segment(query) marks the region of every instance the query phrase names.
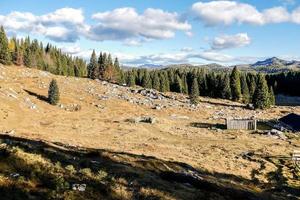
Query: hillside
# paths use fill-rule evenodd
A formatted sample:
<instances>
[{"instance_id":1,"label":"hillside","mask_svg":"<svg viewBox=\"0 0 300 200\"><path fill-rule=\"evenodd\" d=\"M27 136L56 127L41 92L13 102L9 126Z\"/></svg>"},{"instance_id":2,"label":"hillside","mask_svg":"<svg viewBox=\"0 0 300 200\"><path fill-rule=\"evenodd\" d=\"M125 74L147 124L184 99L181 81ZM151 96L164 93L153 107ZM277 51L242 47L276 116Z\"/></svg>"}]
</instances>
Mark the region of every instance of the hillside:
<instances>
[{"instance_id":1,"label":"hillside","mask_svg":"<svg viewBox=\"0 0 300 200\"><path fill-rule=\"evenodd\" d=\"M293 169L291 160L281 157L289 157L294 148L300 148L299 135L289 134L286 139L245 131L232 131L222 129L225 117L256 117L260 119L276 119L290 112L300 113L300 107L276 107L263 111L246 110L242 104L224 100L203 98L197 107L190 106L186 96L172 93L161 93L140 88L129 88L89 79L58 76L46 72L28 68L9 66L0 66L0 87L1 147L1 153L7 156L0 159L0 191L6 192L18 188L24 188L19 194L25 193L37 199L44 193L54 193L58 198L83 199L95 199L96 196L108 199L185 199L237 199L294 199L300 195L299 187L300 183ZM64 180L69 183L87 183L87 192L71 191L68 186L63 186L56 190L40 183L42 179L36 179L40 172L35 176L24 170L36 165L42 170L45 165L51 169L47 177L62 175ZM52 78L57 79L61 95L61 103L57 106L52 106L46 102L48 86ZM11 173L20 173L24 180L20 181L11 177ZM146 115L153 123L138 122ZM73 172L68 171L70 165L74 166ZM87 170L79 171L89 167L93 172ZM101 170L100 176L95 175Z\"/></svg>"}]
</instances>

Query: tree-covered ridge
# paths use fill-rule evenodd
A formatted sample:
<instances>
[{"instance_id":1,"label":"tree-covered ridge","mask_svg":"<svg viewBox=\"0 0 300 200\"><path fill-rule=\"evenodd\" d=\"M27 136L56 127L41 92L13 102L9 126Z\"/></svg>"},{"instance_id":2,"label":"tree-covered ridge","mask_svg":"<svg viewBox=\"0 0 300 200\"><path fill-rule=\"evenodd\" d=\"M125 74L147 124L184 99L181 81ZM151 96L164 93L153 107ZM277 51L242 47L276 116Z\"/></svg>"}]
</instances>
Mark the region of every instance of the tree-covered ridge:
<instances>
[{"instance_id":1,"label":"tree-covered ridge","mask_svg":"<svg viewBox=\"0 0 300 200\"><path fill-rule=\"evenodd\" d=\"M215 98L219 98L232 100L245 103L253 103L256 108L269 108L270 106L275 104L274 99L274 93L272 88L268 87L265 75L253 73L241 73L236 67L230 72L216 72L199 68L167 68L169 69L156 70L138 69L134 69L124 72L122 83L124 83L130 86L139 85L148 88L153 88L162 92L175 92L190 95L192 104L196 103L196 95L205 96Z\"/></svg>"},{"instance_id":2,"label":"tree-covered ridge","mask_svg":"<svg viewBox=\"0 0 300 200\"><path fill-rule=\"evenodd\" d=\"M0 63L7 65L14 64L20 66L25 65L23 66L35 68L47 71L58 75L73 76L82 77L86 76L86 64L84 60L80 58L71 56L63 52L58 48L49 44L44 47L42 43L35 40L31 40L28 36L24 39L18 39L14 38L8 39L5 32L4 27L0 27Z\"/></svg>"}]
</instances>

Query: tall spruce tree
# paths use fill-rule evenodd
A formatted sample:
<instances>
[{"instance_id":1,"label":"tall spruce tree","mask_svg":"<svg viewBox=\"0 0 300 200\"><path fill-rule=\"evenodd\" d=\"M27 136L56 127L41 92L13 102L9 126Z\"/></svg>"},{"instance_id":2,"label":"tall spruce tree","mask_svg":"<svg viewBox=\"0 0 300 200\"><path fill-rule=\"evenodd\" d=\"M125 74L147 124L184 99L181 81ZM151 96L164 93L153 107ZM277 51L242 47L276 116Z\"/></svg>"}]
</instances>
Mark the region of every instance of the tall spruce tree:
<instances>
[{"instance_id":1,"label":"tall spruce tree","mask_svg":"<svg viewBox=\"0 0 300 200\"><path fill-rule=\"evenodd\" d=\"M242 98L242 102L245 103L249 103L250 99L249 88L246 80L246 76L243 74L241 77L241 86Z\"/></svg>"},{"instance_id":2,"label":"tall spruce tree","mask_svg":"<svg viewBox=\"0 0 300 200\"><path fill-rule=\"evenodd\" d=\"M230 82L232 98L235 101L239 101L241 97L241 89L240 74L239 69L238 71L237 67L233 67L235 68L233 69L230 77Z\"/></svg>"},{"instance_id":3,"label":"tall spruce tree","mask_svg":"<svg viewBox=\"0 0 300 200\"><path fill-rule=\"evenodd\" d=\"M93 73L98 64L97 65L97 60L95 50L93 50L90 60L90 63L88 65L88 78L94 78L96 77L93 77Z\"/></svg>"},{"instance_id":4,"label":"tall spruce tree","mask_svg":"<svg viewBox=\"0 0 300 200\"><path fill-rule=\"evenodd\" d=\"M168 74L164 72L160 73L160 91L162 92L166 92L170 91L170 86L168 78Z\"/></svg>"},{"instance_id":5,"label":"tall spruce tree","mask_svg":"<svg viewBox=\"0 0 300 200\"><path fill-rule=\"evenodd\" d=\"M130 71L131 72L127 72L127 81L126 79L127 86L131 87L135 86L135 79L134 72Z\"/></svg>"},{"instance_id":6,"label":"tall spruce tree","mask_svg":"<svg viewBox=\"0 0 300 200\"><path fill-rule=\"evenodd\" d=\"M174 86L174 92L181 93L183 93L183 90L182 81L179 75L176 75Z\"/></svg>"},{"instance_id":7,"label":"tall spruce tree","mask_svg":"<svg viewBox=\"0 0 300 200\"><path fill-rule=\"evenodd\" d=\"M0 31L0 63L3 64L10 64L11 60L10 53L8 45L9 45L8 43L8 39L7 37L4 29L3 26L1 26Z\"/></svg>"},{"instance_id":8,"label":"tall spruce tree","mask_svg":"<svg viewBox=\"0 0 300 200\"><path fill-rule=\"evenodd\" d=\"M199 98L199 89L198 82L196 78L193 78L193 81L191 87L190 95L189 96L191 105L192 104L196 105L200 102L198 102Z\"/></svg>"},{"instance_id":9,"label":"tall spruce tree","mask_svg":"<svg viewBox=\"0 0 300 200\"><path fill-rule=\"evenodd\" d=\"M153 76L152 81L153 79L152 84L152 85L154 89L159 91L160 89L160 81L158 72L154 72L156 73L153 73Z\"/></svg>"},{"instance_id":10,"label":"tall spruce tree","mask_svg":"<svg viewBox=\"0 0 300 200\"><path fill-rule=\"evenodd\" d=\"M272 85L269 89L269 102L270 106L276 105L274 104L276 103L274 91Z\"/></svg>"},{"instance_id":11,"label":"tall spruce tree","mask_svg":"<svg viewBox=\"0 0 300 200\"><path fill-rule=\"evenodd\" d=\"M221 98L226 99L231 99L231 91L230 82L230 78L228 74L227 73L224 77L223 82L223 86L221 94Z\"/></svg>"},{"instance_id":12,"label":"tall spruce tree","mask_svg":"<svg viewBox=\"0 0 300 200\"><path fill-rule=\"evenodd\" d=\"M142 83L142 87L147 88L152 88L152 83L150 75L148 71L149 70L146 70L143 77Z\"/></svg>"},{"instance_id":13,"label":"tall spruce tree","mask_svg":"<svg viewBox=\"0 0 300 200\"><path fill-rule=\"evenodd\" d=\"M53 79L50 84L49 86L48 95L48 100L51 105L57 105L59 101L60 96L59 91L59 89L57 83L55 79Z\"/></svg>"},{"instance_id":14,"label":"tall spruce tree","mask_svg":"<svg viewBox=\"0 0 300 200\"><path fill-rule=\"evenodd\" d=\"M267 82L264 75L263 74L259 74L257 80L257 84L253 99L253 103L255 108L260 109L265 109L270 107L270 100L269 91L268 87Z\"/></svg>"}]
</instances>

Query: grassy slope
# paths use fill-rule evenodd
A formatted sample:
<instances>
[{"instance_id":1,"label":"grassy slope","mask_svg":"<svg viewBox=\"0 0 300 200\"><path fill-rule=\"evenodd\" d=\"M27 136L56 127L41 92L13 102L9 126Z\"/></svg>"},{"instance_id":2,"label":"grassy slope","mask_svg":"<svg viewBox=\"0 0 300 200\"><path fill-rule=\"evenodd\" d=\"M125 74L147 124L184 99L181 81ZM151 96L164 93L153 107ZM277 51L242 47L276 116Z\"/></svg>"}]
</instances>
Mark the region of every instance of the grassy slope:
<instances>
[{"instance_id":1,"label":"grassy slope","mask_svg":"<svg viewBox=\"0 0 300 200\"><path fill-rule=\"evenodd\" d=\"M126 95L143 99L144 97L127 93L125 88L116 89L104 86L95 81L57 76L27 68L13 67L0 67L0 116L1 120L0 127L3 132L13 130L15 138L7 138L1 135L2 142L9 145L1 145L0 175L1 193L5 199L19 199L23 195L37 199L44 197L55 199L189 199L237 199L262 198L285 199L299 195L299 180L295 175L290 161L277 158L278 155L288 156L292 149L300 147L299 138L295 136L291 139L284 141L243 131L219 131L193 126L202 122L213 124L225 122L215 117L220 110L231 115L244 116L253 115L265 119L276 118L292 111L300 113L300 108L281 107L259 112L246 110L229 101L215 100L202 98L199 107L194 110L186 106L154 110L150 107L132 104L114 97L103 101L101 97L120 92ZM47 91L48 83L53 78L57 78L60 87L62 108L52 106L44 101ZM144 115L156 116L160 121L156 124L133 124L126 122L126 119ZM70 190L71 183L88 183L87 191L83 193ZM178 116L187 116L187 119L171 119L174 114ZM81 109L77 111L69 111L75 105L80 105ZM18 173L22 176L14 179L10 173ZM244 152L255 152L249 156L240 156ZM36 105L36 109L31 109L28 100ZM190 176L194 173L203 178ZM48 142L35 142L35 140L42 140ZM274 156L266 159L265 155ZM70 149L68 145L77 147ZM184 99L181 95L175 97Z\"/></svg>"},{"instance_id":2,"label":"grassy slope","mask_svg":"<svg viewBox=\"0 0 300 200\"><path fill-rule=\"evenodd\" d=\"M5 197L5 199L288 199L283 191L284 190L295 195L299 194L299 189L286 185L286 175L279 172L270 177L270 181L274 181L277 184L264 184L257 182L248 180L238 176L222 174L212 174L192 167L186 164L161 160L154 157L141 156L125 153L120 153L103 150L68 147L61 144L56 144L40 141L34 141L26 139L15 138L7 136L1 136L0 155L1 153L0 166L0 187L1 197ZM81 192L70 190L73 183L81 183L87 184L87 188L85 192ZM15 177L11 176L16 172L21 176ZM257 186L263 186L265 190L263 191Z\"/></svg>"}]
</instances>

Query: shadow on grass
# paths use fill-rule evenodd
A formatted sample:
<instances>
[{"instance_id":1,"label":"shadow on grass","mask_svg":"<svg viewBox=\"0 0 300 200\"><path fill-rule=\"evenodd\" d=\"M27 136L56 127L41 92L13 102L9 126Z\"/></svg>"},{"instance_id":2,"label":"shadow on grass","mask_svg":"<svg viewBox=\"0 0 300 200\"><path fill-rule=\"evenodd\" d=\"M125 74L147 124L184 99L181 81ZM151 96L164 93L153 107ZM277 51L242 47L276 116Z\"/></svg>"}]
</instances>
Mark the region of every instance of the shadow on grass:
<instances>
[{"instance_id":1,"label":"shadow on grass","mask_svg":"<svg viewBox=\"0 0 300 200\"><path fill-rule=\"evenodd\" d=\"M48 102L48 97L41 95L31 91L24 89L25 92L32 96L33 96L42 101L44 101L48 103L49 101Z\"/></svg>"},{"instance_id":2,"label":"shadow on grass","mask_svg":"<svg viewBox=\"0 0 300 200\"><path fill-rule=\"evenodd\" d=\"M197 122L189 124L193 127L199 128L214 129L221 129L225 130L226 129L226 125L225 124L221 124L205 123L200 123Z\"/></svg>"},{"instance_id":3,"label":"shadow on grass","mask_svg":"<svg viewBox=\"0 0 300 200\"><path fill-rule=\"evenodd\" d=\"M89 168L93 173L103 169L109 176L103 181L97 181L92 178L87 176L79 178L76 176L71 177L59 171L62 180L57 179L57 174L50 173L51 169L37 167L29 165L24 162L14 162L18 158L10 157L10 162L16 172L25 176L25 180L29 177L36 177L40 183L39 187L32 189L24 187L6 186L0 185L0 195L10 194L8 199L18 199L12 191L17 191L16 194L33 199L52 199L48 195L56 191L55 199L64 199L58 194L65 194L70 190L63 187L65 182L70 183L83 182L87 184L87 191L77 194L82 196L82 199L127 199L122 196L116 196L113 188L117 185L112 181L120 178L127 181L124 184L129 192L131 190L133 195L128 199L169 199L165 196L160 196L163 194L176 199L221 199L225 200L238 199L252 200L267 199L280 199L281 192L278 197L268 192L258 192L252 189L254 185L264 188L270 188L275 186L273 185L259 183L237 176L229 174L217 173L210 173L201 169L197 169L185 163L175 162L162 160L151 156L139 155L123 152L116 152L100 149L89 149L66 146L60 143L49 143L45 141L37 141L8 136L0 136L0 140L12 148L17 147L28 153L39 155L56 165L61 166L64 170L68 165L73 165L77 171L84 168ZM0 164L4 162L6 157L9 157L9 153L1 152ZM146 194L141 192L144 187L151 191L158 191L160 192ZM0 169L0 176L6 172ZM293 199L285 196L281 199ZM53 178L55 184L51 185ZM96 194L97 198L92 194Z\"/></svg>"},{"instance_id":4,"label":"shadow on grass","mask_svg":"<svg viewBox=\"0 0 300 200\"><path fill-rule=\"evenodd\" d=\"M212 102L208 100L200 100L201 103L205 103L210 104L217 106L232 107L246 108L246 106L244 105L233 105L229 103L222 103L216 102Z\"/></svg>"}]
</instances>

